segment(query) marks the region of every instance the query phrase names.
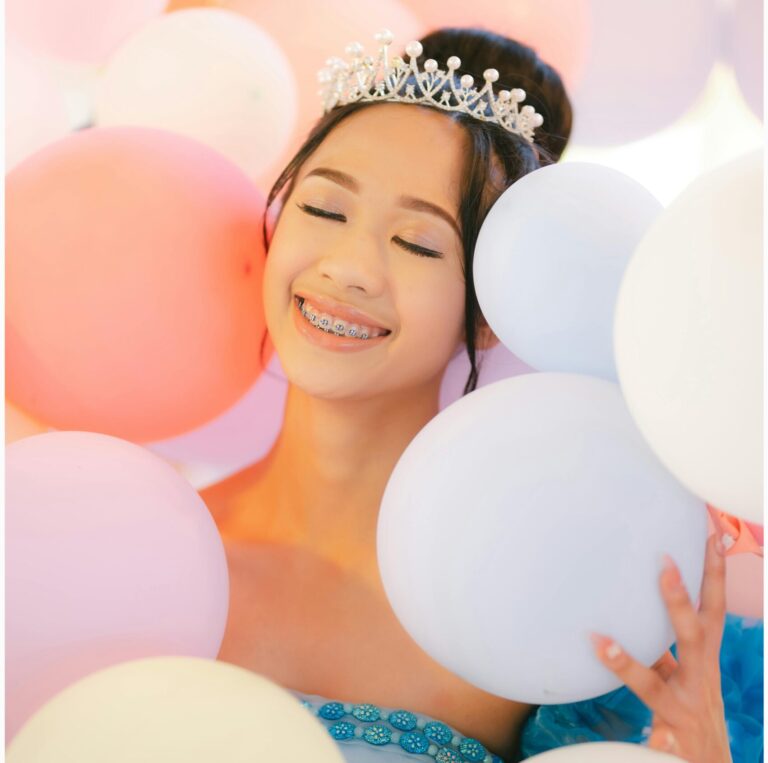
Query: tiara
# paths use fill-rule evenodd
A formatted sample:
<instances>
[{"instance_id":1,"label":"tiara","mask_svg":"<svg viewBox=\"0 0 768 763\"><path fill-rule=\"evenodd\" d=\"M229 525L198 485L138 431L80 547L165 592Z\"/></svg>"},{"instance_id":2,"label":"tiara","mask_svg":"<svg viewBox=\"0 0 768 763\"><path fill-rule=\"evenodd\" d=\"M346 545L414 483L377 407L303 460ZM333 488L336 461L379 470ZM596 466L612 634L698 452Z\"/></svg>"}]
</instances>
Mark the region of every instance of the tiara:
<instances>
[{"instance_id":1,"label":"tiara","mask_svg":"<svg viewBox=\"0 0 768 763\"><path fill-rule=\"evenodd\" d=\"M527 98L523 89L502 90L494 94L492 84L498 80L499 74L496 69L486 69L483 74L485 85L479 90L474 87L474 79L469 73L458 78L453 74L461 65L461 61L456 55L447 59L447 71L439 69L435 59L426 59L420 72L417 60L424 50L420 41L410 41L405 48L409 63L399 56L388 57L388 48L394 39L390 30L382 30L373 36L380 46L376 58L364 55L364 47L356 41L346 46L345 51L351 58L350 62L334 56L326 60L326 67L318 72L324 114L336 107L356 102L375 102L382 101L423 104L444 110L464 113L483 121L498 124L509 132L520 135L532 143L534 139L534 128L543 124L543 118L530 104L518 109L518 104Z\"/></svg>"}]
</instances>

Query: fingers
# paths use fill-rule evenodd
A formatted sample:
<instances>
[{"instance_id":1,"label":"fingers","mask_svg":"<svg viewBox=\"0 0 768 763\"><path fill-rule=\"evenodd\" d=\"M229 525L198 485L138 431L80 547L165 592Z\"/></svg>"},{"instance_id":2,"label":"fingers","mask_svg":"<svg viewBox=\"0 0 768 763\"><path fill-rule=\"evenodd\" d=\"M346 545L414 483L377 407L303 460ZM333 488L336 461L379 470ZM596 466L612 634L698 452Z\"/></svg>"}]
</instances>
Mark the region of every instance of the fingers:
<instances>
[{"instance_id":1,"label":"fingers","mask_svg":"<svg viewBox=\"0 0 768 763\"><path fill-rule=\"evenodd\" d=\"M719 653L726 611L725 576L725 556L717 551L718 534L714 533L708 539L706 551L704 577L702 584L700 597L701 601L699 613L712 637L714 643L710 645Z\"/></svg>"},{"instance_id":2,"label":"fingers","mask_svg":"<svg viewBox=\"0 0 768 763\"><path fill-rule=\"evenodd\" d=\"M685 710L669 690L665 681L656 670L647 667L633 658L615 642L600 634L591 634L598 658L608 668L654 712L660 715L670 724L679 724L685 721ZM665 665L670 664L665 660Z\"/></svg>"},{"instance_id":3,"label":"fingers","mask_svg":"<svg viewBox=\"0 0 768 763\"><path fill-rule=\"evenodd\" d=\"M677 653L679 662L694 670L704 655L706 629L703 621L693 606L678 569L672 558L665 554L665 567L660 576L660 587L676 636Z\"/></svg>"},{"instance_id":4,"label":"fingers","mask_svg":"<svg viewBox=\"0 0 768 763\"><path fill-rule=\"evenodd\" d=\"M670 651L668 649L659 660L651 666L651 669L656 671L659 676L665 681L672 675L679 665Z\"/></svg>"}]
</instances>

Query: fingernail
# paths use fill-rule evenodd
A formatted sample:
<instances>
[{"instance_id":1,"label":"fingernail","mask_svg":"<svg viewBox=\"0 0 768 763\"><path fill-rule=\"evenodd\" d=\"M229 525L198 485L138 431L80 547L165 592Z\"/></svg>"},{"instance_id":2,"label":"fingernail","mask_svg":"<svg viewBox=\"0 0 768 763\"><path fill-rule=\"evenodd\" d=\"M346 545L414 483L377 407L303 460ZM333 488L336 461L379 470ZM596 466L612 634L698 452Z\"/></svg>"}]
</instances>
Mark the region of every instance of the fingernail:
<instances>
[{"instance_id":1,"label":"fingernail","mask_svg":"<svg viewBox=\"0 0 768 763\"><path fill-rule=\"evenodd\" d=\"M675 744L675 738L673 733L668 730L665 735L664 749L668 751L673 751Z\"/></svg>"},{"instance_id":2,"label":"fingernail","mask_svg":"<svg viewBox=\"0 0 768 763\"><path fill-rule=\"evenodd\" d=\"M621 648L615 641L611 641L606 648L604 653L607 658L612 660L618 657L622 652Z\"/></svg>"},{"instance_id":3,"label":"fingernail","mask_svg":"<svg viewBox=\"0 0 768 763\"><path fill-rule=\"evenodd\" d=\"M679 588L681 585L681 580L678 568L673 559L668 554L664 554L663 559L663 565L668 585L673 588Z\"/></svg>"}]
</instances>

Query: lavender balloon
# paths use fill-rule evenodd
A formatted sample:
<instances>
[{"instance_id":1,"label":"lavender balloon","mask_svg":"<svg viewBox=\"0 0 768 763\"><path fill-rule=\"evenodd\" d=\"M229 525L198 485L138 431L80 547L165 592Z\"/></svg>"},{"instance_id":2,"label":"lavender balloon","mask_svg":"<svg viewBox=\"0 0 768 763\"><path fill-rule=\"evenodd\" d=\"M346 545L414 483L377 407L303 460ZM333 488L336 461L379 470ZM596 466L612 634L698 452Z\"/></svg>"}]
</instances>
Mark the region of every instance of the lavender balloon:
<instances>
[{"instance_id":1,"label":"lavender balloon","mask_svg":"<svg viewBox=\"0 0 768 763\"><path fill-rule=\"evenodd\" d=\"M544 167L525 176L508 188L492 207L481 228L477 242L474 263L474 277L479 304L494 333L509 350L527 364L541 371L570 371L617 381L612 342L613 314L621 279L634 249L663 207L646 188L617 170L590 163L572 162Z\"/></svg>"},{"instance_id":2,"label":"lavender balloon","mask_svg":"<svg viewBox=\"0 0 768 763\"><path fill-rule=\"evenodd\" d=\"M63 431L35 435L12 443L6 450L6 739L7 743L28 717L60 690L92 672L119 662L150 656L171 655L215 658L221 645L228 611L229 581L224 546L211 515L195 490L167 463L144 448L114 437L93 432Z\"/></svg>"}]
</instances>

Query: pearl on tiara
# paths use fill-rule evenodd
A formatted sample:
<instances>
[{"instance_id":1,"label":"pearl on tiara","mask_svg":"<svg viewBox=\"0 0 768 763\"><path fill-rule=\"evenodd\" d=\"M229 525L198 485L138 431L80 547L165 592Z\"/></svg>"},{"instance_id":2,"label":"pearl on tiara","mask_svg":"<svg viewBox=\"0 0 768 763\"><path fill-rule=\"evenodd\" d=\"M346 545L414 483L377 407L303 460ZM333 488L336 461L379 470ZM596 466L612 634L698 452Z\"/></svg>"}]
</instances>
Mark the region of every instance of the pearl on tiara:
<instances>
[{"instance_id":1,"label":"pearl on tiara","mask_svg":"<svg viewBox=\"0 0 768 763\"><path fill-rule=\"evenodd\" d=\"M394 38L391 32L385 29L375 33L374 38L380 47L376 56L364 55L364 48L359 42L351 42L344 50L352 59L349 63L335 56L326 59L326 67L318 72L324 114L337 106L359 101L366 102L386 101L427 105L444 110L464 113L479 120L497 124L509 132L520 135L530 142L534 142L534 128L543 124L543 117L530 105L517 108L526 97L525 91L519 88L494 92L491 84L499 80L499 72L491 67L483 72L483 88L474 88L474 77L468 73L458 77L456 70L462 66L458 56L451 56L446 60L447 71L440 69L436 60L427 58L420 71L417 60L423 53L421 41L413 40L406 44L405 51L408 61L399 56L388 56L388 49Z\"/></svg>"}]
</instances>

